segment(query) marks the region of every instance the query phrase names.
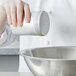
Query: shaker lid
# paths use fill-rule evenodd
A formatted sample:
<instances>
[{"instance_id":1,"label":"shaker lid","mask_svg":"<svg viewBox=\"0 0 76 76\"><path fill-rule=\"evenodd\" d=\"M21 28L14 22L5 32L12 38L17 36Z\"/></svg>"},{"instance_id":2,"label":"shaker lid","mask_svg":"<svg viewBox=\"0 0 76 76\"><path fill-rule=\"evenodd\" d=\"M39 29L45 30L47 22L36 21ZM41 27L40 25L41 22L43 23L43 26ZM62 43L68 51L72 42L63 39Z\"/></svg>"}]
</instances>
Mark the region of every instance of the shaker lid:
<instances>
[{"instance_id":1,"label":"shaker lid","mask_svg":"<svg viewBox=\"0 0 76 76\"><path fill-rule=\"evenodd\" d=\"M43 10L40 16L40 17L39 21L40 19L39 23L39 27L40 29L39 30L41 35L45 35L49 32L50 26L50 18L48 13L44 11Z\"/></svg>"}]
</instances>

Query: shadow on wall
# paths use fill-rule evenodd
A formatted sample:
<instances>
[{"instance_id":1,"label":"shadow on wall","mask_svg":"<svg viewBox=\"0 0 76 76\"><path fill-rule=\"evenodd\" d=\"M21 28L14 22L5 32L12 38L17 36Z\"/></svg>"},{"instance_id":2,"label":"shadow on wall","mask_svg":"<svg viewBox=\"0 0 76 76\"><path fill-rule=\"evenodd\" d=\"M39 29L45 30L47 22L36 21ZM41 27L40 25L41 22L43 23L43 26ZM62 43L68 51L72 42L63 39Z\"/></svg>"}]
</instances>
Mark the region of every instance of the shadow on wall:
<instances>
[{"instance_id":1,"label":"shadow on wall","mask_svg":"<svg viewBox=\"0 0 76 76\"><path fill-rule=\"evenodd\" d=\"M1 49L0 47L0 72L18 72L19 64L19 53L18 55L19 49L5 49L7 48L3 49L5 48Z\"/></svg>"},{"instance_id":2,"label":"shadow on wall","mask_svg":"<svg viewBox=\"0 0 76 76\"><path fill-rule=\"evenodd\" d=\"M19 56L17 55L8 55L10 56L6 55L2 56L4 55L0 55L0 72L18 72L19 64Z\"/></svg>"},{"instance_id":3,"label":"shadow on wall","mask_svg":"<svg viewBox=\"0 0 76 76\"><path fill-rule=\"evenodd\" d=\"M18 72L19 64L19 56L17 55L8 55L10 56L6 55L2 56L4 55L0 55L0 72Z\"/></svg>"}]
</instances>

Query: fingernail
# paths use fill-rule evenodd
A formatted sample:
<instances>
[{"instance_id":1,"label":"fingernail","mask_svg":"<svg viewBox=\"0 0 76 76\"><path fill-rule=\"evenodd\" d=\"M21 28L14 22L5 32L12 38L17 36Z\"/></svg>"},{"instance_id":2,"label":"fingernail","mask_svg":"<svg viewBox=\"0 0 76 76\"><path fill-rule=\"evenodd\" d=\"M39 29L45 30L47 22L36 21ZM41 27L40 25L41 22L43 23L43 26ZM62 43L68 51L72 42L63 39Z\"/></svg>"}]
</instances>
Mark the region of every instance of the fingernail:
<instances>
[{"instance_id":1,"label":"fingernail","mask_svg":"<svg viewBox=\"0 0 76 76\"><path fill-rule=\"evenodd\" d=\"M10 24L12 24L11 20L9 23Z\"/></svg>"},{"instance_id":2,"label":"fingernail","mask_svg":"<svg viewBox=\"0 0 76 76\"><path fill-rule=\"evenodd\" d=\"M22 24L20 23L18 23L18 26L22 27Z\"/></svg>"},{"instance_id":3,"label":"fingernail","mask_svg":"<svg viewBox=\"0 0 76 76\"><path fill-rule=\"evenodd\" d=\"M30 21L31 20L26 20L26 23L29 23Z\"/></svg>"},{"instance_id":4,"label":"fingernail","mask_svg":"<svg viewBox=\"0 0 76 76\"><path fill-rule=\"evenodd\" d=\"M24 24L20 23L20 27L24 26L22 25Z\"/></svg>"},{"instance_id":5,"label":"fingernail","mask_svg":"<svg viewBox=\"0 0 76 76\"><path fill-rule=\"evenodd\" d=\"M26 23L30 23L30 19L29 16L26 20Z\"/></svg>"},{"instance_id":6,"label":"fingernail","mask_svg":"<svg viewBox=\"0 0 76 76\"><path fill-rule=\"evenodd\" d=\"M16 23L14 23L13 26L16 27L17 27Z\"/></svg>"}]
</instances>

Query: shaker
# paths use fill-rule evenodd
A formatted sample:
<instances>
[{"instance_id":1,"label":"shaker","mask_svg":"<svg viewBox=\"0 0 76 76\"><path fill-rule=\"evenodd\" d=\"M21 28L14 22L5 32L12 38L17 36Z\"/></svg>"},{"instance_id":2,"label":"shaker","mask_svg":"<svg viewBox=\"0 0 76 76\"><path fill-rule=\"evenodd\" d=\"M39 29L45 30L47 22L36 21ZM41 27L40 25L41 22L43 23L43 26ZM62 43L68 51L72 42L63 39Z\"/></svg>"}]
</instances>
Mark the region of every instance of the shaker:
<instances>
[{"instance_id":1,"label":"shaker","mask_svg":"<svg viewBox=\"0 0 76 76\"><path fill-rule=\"evenodd\" d=\"M36 35L43 36L47 34L49 30L50 26L50 19L48 13L45 11L41 11L37 12L32 12L31 15L31 19L30 23L26 23L25 19L23 22L23 26L21 28L20 26L14 27L12 24L10 27L12 31L13 34L20 35Z\"/></svg>"}]
</instances>

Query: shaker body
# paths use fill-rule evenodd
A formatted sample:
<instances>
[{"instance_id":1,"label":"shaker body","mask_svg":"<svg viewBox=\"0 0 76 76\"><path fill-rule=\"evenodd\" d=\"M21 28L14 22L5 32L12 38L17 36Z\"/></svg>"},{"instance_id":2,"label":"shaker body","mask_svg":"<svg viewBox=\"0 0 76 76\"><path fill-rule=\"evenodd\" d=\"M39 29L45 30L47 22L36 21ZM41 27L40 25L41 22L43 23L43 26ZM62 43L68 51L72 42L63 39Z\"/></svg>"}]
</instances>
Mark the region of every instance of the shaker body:
<instances>
[{"instance_id":1,"label":"shaker body","mask_svg":"<svg viewBox=\"0 0 76 76\"><path fill-rule=\"evenodd\" d=\"M30 23L26 23L25 19L23 22L23 26L21 28L20 26L14 27L12 24L10 27L12 31L13 34L20 35L42 35L40 36L45 35L48 33L50 26L50 19L48 13L44 11L40 11L38 12L32 12L31 15L31 19Z\"/></svg>"}]
</instances>

